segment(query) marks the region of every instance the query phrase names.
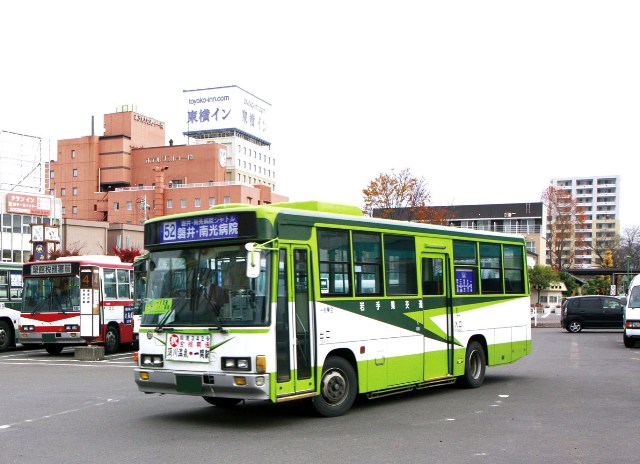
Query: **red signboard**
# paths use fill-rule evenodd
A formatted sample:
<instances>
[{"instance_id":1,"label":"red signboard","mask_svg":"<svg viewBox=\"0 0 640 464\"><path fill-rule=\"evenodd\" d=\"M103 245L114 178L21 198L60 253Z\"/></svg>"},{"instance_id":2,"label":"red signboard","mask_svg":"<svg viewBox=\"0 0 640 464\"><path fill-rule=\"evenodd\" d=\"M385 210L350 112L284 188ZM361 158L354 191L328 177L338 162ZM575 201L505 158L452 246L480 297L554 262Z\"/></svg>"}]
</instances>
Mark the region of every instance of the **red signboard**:
<instances>
[{"instance_id":1,"label":"red signboard","mask_svg":"<svg viewBox=\"0 0 640 464\"><path fill-rule=\"evenodd\" d=\"M52 199L49 197L25 194L17 193L7 193L7 207L6 209L8 213L14 213L35 215L46 216L50 216L52 211Z\"/></svg>"}]
</instances>

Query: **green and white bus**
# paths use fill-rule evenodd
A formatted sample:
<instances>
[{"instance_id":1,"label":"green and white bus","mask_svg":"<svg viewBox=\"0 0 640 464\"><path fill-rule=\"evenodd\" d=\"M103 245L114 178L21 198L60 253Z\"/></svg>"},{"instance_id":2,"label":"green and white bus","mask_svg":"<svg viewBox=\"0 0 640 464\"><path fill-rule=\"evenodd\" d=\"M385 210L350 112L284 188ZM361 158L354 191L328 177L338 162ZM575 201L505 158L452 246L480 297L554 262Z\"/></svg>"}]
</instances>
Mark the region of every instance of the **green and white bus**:
<instances>
[{"instance_id":1,"label":"green and white bus","mask_svg":"<svg viewBox=\"0 0 640 464\"><path fill-rule=\"evenodd\" d=\"M310 201L257 206L235 204L219 205L206 211L156 218L145 222L145 248L150 254L135 381L141 392L201 396L212 405L229 407L248 399L278 402L309 398L320 416L338 416L349 410L358 394L374 397L460 381L473 389L483 383L486 367L511 363L531 352L531 329L525 243L522 236L510 235L364 217L358 207Z\"/></svg>"}]
</instances>

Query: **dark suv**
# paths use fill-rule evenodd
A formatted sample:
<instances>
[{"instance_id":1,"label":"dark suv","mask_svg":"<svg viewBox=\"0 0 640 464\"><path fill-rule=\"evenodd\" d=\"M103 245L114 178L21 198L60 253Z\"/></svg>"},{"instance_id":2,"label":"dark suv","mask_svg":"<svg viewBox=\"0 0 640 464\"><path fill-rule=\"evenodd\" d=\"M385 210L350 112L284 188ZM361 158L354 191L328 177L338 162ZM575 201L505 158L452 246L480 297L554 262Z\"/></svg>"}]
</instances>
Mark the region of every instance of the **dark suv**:
<instances>
[{"instance_id":1,"label":"dark suv","mask_svg":"<svg viewBox=\"0 0 640 464\"><path fill-rule=\"evenodd\" d=\"M583 328L588 329L623 329L623 317L624 305L619 298L611 296L595 296L581 296L568 298L562 305L561 320L561 324L567 331L575 333L580 332Z\"/></svg>"}]
</instances>

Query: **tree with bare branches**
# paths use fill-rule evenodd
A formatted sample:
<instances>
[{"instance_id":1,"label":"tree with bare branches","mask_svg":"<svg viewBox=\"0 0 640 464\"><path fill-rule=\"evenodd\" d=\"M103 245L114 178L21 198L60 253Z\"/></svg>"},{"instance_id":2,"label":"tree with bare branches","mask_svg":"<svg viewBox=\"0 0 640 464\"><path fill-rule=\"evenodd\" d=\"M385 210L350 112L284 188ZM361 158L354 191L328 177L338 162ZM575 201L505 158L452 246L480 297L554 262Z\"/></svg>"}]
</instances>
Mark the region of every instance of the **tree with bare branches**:
<instances>
[{"instance_id":1,"label":"tree with bare branches","mask_svg":"<svg viewBox=\"0 0 640 464\"><path fill-rule=\"evenodd\" d=\"M363 211L364 215L417 222L426 222L436 224L444 224L447 220L447 211L443 208L433 208L429 207L431 196L424 178L415 178L408 167L396 173L392 168L391 173L382 173L375 179L371 181L363 191L364 199L364 206Z\"/></svg>"},{"instance_id":2,"label":"tree with bare branches","mask_svg":"<svg viewBox=\"0 0 640 464\"><path fill-rule=\"evenodd\" d=\"M543 193L541 199L547 209L548 228L547 237L547 246L550 254L549 258L551 267L559 272L571 267L574 262L576 251L585 247L585 238L581 231L586 230L586 211L572 196L570 191L549 186Z\"/></svg>"}]
</instances>

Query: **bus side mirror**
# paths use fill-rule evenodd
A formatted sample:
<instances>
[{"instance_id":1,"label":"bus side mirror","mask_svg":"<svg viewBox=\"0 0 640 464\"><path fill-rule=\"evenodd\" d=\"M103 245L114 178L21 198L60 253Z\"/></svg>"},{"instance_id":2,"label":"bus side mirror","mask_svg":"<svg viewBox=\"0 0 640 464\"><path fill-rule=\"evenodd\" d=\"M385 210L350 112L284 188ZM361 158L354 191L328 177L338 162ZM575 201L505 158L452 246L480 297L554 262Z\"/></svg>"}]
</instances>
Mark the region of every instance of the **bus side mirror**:
<instances>
[{"instance_id":1,"label":"bus side mirror","mask_svg":"<svg viewBox=\"0 0 640 464\"><path fill-rule=\"evenodd\" d=\"M247 253L247 257L246 274L247 278L257 278L260 273L260 251L253 246L249 246L255 244L246 244Z\"/></svg>"}]
</instances>

